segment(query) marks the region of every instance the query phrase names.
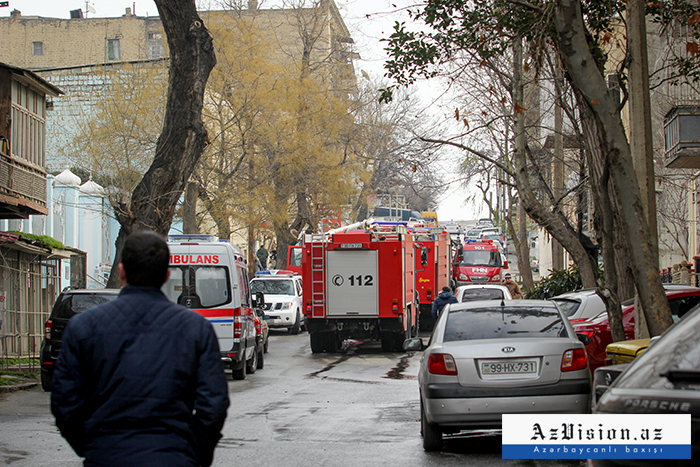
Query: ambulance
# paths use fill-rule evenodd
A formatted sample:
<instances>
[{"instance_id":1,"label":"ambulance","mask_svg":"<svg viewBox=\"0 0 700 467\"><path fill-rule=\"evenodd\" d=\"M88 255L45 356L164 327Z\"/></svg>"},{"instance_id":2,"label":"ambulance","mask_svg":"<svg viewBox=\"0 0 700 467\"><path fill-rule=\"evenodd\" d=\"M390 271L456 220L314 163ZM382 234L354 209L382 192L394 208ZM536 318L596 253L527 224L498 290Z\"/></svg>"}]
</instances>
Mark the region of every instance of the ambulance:
<instances>
[{"instance_id":1,"label":"ambulance","mask_svg":"<svg viewBox=\"0 0 700 467\"><path fill-rule=\"evenodd\" d=\"M170 300L193 310L211 322L217 335L222 360L226 366L230 368L234 379L244 379L247 373L252 374L259 367L255 325L255 302L250 291L246 261L240 249L229 242L223 241L212 235L170 235L168 243L170 254L170 278L162 287L163 292Z\"/></svg>"}]
</instances>

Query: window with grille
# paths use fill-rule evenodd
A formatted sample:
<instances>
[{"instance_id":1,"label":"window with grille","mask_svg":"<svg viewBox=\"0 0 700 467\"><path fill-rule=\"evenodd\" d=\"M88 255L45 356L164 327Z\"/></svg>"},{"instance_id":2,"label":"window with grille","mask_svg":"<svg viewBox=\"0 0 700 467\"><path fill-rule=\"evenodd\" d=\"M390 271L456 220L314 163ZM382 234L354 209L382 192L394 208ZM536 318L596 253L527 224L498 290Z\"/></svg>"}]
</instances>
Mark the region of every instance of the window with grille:
<instances>
[{"instance_id":1,"label":"window with grille","mask_svg":"<svg viewBox=\"0 0 700 467\"><path fill-rule=\"evenodd\" d=\"M43 42L38 42L34 41L36 42L32 42L33 48L33 55L36 56L42 56L44 55L44 51Z\"/></svg>"}]
</instances>

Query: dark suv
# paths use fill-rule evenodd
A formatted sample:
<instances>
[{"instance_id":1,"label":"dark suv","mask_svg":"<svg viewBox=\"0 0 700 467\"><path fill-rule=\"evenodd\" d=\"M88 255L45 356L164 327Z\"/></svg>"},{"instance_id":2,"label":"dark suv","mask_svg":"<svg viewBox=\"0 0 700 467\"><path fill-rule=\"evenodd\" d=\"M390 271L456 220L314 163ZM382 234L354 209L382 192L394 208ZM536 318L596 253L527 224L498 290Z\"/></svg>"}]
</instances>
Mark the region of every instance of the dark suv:
<instances>
[{"instance_id":1,"label":"dark suv","mask_svg":"<svg viewBox=\"0 0 700 467\"><path fill-rule=\"evenodd\" d=\"M120 291L119 289L64 289L55 302L51 314L44 327L44 338L41 345L40 353L41 383L44 391L50 391L54 367L60 350L63 331L69 320L75 315L100 304L116 299Z\"/></svg>"}]
</instances>

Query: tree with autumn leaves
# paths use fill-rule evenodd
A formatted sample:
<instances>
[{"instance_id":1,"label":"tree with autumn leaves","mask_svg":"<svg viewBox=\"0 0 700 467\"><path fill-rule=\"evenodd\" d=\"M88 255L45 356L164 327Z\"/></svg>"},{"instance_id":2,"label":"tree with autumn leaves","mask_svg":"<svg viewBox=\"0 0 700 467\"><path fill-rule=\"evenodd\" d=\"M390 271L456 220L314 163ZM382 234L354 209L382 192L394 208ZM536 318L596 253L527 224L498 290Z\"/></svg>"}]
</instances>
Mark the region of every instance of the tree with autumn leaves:
<instances>
[{"instance_id":1,"label":"tree with autumn leaves","mask_svg":"<svg viewBox=\"0 0 700 467\"><path fill-rule=\"evenodd\" d=\"M587 286L598 285L604 298L614 298L616 269L614 250L623 247L651 334L658 335L671 323L670 312L660 280L649 227L642 206L639 184L633 168L631 149L619 111L621 106L606 84L605 69L621 74L623 105L628 95L627 76L631 56L627 55L612 69L606 47L613 38L628 37L625 32L627 7L625 2L569 1L547 1L527 2L511 0L436 1L411 9L413 18L429 27L421 32L398 23L387 47L392 58L386 68L399 84L408 84L420 77L431 78L440 73L453 73L451 79L458 79L460 72L471 73L480 68L488 71L504 91L511 108L509 119L513 144L505 159L491 160L509 176L508 181L516 186L521 204L528 213L569 251L576 261ZM557 69L562 70L561 81L553 80L558 86L566 84L574 101L572 120L578 123L585 174L592 182L597 226L605 259L606 283L594 273L599 251L597 245L581 243L581 232L576 231L562 212L556 209L556 196L549 195L555 204L543 205L533 182L538 180L537 157L525 129L528 113L523 84L528 76L555 76ZM684 47L668 47L665 65L672 70L669 80L697 80L698 5L678 0L647 5L647 17L661 28L687 28ZM489 161L489 155L464 145L464 150ZM459 67L466 61L471 61L473 67ZM527 71L523 63L527 63L533 68ZM608 305L608 311L620 308ZM389 88L383 97L391 96ZM615 238L614 231L623 232Z\"/></svg>"}]
</instances>

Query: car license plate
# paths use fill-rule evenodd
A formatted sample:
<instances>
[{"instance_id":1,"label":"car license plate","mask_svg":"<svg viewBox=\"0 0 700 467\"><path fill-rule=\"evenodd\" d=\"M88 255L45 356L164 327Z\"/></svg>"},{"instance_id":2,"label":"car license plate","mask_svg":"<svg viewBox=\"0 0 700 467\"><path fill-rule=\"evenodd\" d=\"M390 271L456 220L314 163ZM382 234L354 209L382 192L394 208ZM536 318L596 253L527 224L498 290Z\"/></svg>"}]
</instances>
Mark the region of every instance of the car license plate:
<instances>
[{"instance_id":1,"label":"car license plate","mask_svg":"<svg viewBox=\"0 0 700 467\"><path fill-rule=\"evenodd\" d=\"M483 375L510 374L529 374L537 372L537 360L501 360L499 361L489 361L481 363L481 370Z\"/></svg>"}]
</instances>

